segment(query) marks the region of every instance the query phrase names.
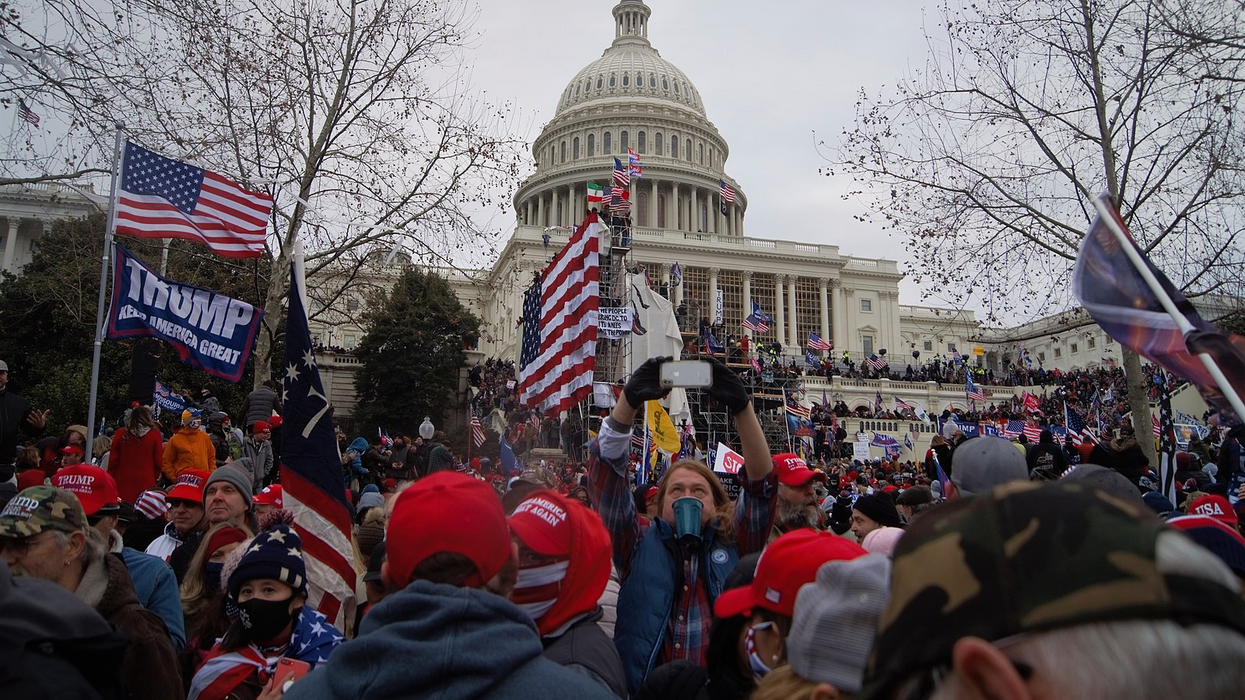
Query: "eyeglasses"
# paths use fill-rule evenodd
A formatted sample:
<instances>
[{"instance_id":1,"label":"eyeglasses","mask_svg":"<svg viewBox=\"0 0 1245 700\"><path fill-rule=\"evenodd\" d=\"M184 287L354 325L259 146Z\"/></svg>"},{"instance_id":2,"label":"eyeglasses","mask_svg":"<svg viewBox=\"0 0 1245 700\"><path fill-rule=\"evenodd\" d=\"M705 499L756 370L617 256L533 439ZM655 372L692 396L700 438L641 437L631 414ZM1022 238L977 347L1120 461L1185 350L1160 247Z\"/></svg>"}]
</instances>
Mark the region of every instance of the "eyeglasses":
<instances>
[{"instance_id":1,"label":"eyeglasses","mask_svg":"<svg viewBox=\"0 0 1245 700\"><path fill-rule=\"evenodd\" d=\"M53 539L56 535L50 532L43 536L44 533L28 537L0 537L0 553L4 553L9 552L20 558L26 556L31 547Z\"/></svg>"}]
</instances>

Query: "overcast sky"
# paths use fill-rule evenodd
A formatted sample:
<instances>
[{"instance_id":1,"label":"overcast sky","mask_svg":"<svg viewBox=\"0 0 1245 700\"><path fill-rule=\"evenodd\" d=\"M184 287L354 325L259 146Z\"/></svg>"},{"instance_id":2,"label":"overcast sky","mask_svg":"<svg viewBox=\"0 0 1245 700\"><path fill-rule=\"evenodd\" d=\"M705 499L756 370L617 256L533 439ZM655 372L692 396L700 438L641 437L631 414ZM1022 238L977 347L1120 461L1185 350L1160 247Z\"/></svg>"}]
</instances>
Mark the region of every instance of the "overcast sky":
<instances>
[{"instance_id":1,"label":"overcast sky","mask_svg":"<svg viewBox=\"0 0 1245 700\"><path fill-rule=\"evenodd\" d=\"M920 0L884 0L869 3L820 0L787 0L769 3L739 0L647 0L652 12L648 37L660 54L684 71L699 90L710 118L731 148L726 171L740 183L748 198L746 235L838 244L841 254L904 260L903 242L852 218L863 211L862 203L841 201L849 183L817 174L825 162L817 153L814 136L836 145L840 134L854 123L854 104L861 86L872 92L893 84L911 68L923 66L928 48L922 32L923 23L936 18ZM607 48L614 37L610 0L476 0L480 10L473 26L479 35L467 57L474 67L472 82L492 100L512 100L532 125L524 137L530 143L554 113L556 101L572 77ZM915 283L901 284L902 304L921 303Z\"/></svg>"}]
</instances>

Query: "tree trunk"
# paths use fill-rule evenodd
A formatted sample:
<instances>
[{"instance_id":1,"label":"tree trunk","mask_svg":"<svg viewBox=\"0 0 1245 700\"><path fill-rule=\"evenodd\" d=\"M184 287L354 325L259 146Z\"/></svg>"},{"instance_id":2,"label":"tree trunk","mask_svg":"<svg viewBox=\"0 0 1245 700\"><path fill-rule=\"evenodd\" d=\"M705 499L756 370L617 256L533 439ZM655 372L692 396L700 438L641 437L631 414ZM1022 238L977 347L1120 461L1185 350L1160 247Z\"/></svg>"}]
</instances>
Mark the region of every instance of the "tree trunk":
<instances>
[{"instance_id":1,"label":"tree trunk","mask_svg":"<svg viewBox=\"0 0 1245 700\"><path fill-rule=\"evenodd\" d=\"M1157 468L1159 464L1155 444L1150 407L1147 391L1148 387L1145 374L1142 368L1140 355L1122 346L1120 350L1123 357L1123 363L1127 384L1127 395L1132 417L1132 422L1137 440L1151 467Z\"/></svg>"},{"instance_id":2,"label":"tree trunk","mask_svg":"<svg viewBox=\"0 0 1245 700\"><path fill-rule=\"evenodd\" d=\"M282 302L288 291L289 259L284 246L281 252L274 261L270 276L264 307L264 314L260 331L257 335L251 361L254 367L254 388L259 388L271 375L272 353L282 311Z\"/></svg>"}]
</instances>

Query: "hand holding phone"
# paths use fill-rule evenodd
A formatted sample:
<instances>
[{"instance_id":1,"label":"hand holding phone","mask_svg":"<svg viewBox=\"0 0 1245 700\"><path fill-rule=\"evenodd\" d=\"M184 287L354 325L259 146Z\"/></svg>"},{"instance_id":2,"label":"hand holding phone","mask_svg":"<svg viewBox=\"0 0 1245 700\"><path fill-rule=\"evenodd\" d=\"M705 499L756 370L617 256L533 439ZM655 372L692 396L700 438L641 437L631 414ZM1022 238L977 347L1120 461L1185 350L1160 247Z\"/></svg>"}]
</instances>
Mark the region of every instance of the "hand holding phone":
<instances>
[{"instance_id":1,"label":"hand holding phone","mask_svg":"<svg viewBox=\"0 0 1245 700\"><path fill-rule=\"evenodd\" d=\"M702 388L711 386L713 382L713 374L712 367L708 362L695 360L691 361L680 361L666 362L661 365L660 378L660 385L664 388L683 387Z\"/></svg>"}]
</instances>

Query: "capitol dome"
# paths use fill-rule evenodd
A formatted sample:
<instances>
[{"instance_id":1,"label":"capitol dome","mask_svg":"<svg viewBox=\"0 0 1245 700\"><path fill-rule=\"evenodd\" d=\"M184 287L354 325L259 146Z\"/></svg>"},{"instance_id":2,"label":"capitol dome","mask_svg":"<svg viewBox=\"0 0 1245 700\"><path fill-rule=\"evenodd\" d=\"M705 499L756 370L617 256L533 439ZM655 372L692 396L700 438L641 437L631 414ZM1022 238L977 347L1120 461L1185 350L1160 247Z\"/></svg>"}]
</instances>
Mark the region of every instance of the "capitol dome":
<instances>
[{"instance_id":1,"label":"capitol dome","mask_svg":"<svg viewBox=\"0 0 1245 700\"><path fill-rule=\"evenodd\" d=\"M611 10L614 28L614 39L601 56L576 73L557 100L553 117L543 128L531 147L536 170L516 191L514 202L519 224L543 228L568 226L581 220L587 209L588 182L600 187L610 183L616 158L625 164L631 151L642 161L642 176L632 183L631 211L635 225L646 229L741 236L747 200L738 183L724 171L730 148L707 115L700 93L685 73L660 55L649 41L650 7L641 0L621 0Z\"/></svg>"}]
</instances>

